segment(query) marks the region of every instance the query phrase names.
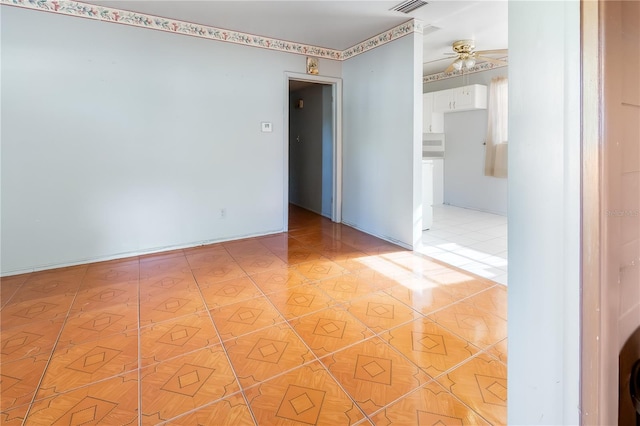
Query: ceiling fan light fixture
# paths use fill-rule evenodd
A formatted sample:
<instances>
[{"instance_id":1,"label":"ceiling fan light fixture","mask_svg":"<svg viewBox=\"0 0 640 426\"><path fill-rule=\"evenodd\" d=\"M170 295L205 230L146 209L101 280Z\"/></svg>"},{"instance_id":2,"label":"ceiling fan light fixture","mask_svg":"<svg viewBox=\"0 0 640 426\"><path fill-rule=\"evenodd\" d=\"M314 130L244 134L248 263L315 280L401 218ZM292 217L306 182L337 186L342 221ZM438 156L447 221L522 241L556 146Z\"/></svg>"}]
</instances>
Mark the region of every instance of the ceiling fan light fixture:
<instances>
[{"instance_id":1,"label":"ceiling fan light fixture","mask_svg":"<svg viewBox=\"0 0 640 426\"><path fill-rule=\"evenodd\" d=\"M452 64L454 69L458 71L460 71L461 70L463 65L463 61L460 59L456 59Z\"/></svg>"},{"instance_id":2,"label":"ceiling fan light fixture","mask_svg":"<svg viewBox=\"0 0 640 426\"><path fill-rule=\"evenodd\" d=\"M472 68L475 64L476 62L475 58L471 57L469 58L467 58L464 62L465 67L468 69Z\"/></svg>"}]
</instances>

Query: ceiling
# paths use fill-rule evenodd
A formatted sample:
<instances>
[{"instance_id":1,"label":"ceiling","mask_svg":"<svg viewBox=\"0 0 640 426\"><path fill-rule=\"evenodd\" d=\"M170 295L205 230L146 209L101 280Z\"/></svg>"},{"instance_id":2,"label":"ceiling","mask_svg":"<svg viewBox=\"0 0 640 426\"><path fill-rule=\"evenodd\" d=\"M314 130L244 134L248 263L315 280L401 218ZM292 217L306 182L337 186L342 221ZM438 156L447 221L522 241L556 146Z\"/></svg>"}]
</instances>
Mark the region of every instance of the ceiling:
<instances>
[{"instance_id":1,"label":"ceiling","mask_svg":"<svg viewBox=\"0 0 640 426\"><path fill-rule=\"evenodd\" d=\"M423 70L425 75L443 71L450 62L443 53L451 52L451 42L461 39L475 39L476 50L499 49L507 48L507 0L478 0L474 1L442 0L427 0L428 4L408 14L389 10L401 1L370 1L366 0L334 1L303 0L291 1L274 1L270 0L252 1L192 1L122 0L100 1L89 0L84 2L192 22L205 25L334 49L343 50L371 37L413 18L421 19L425 23Z\"/></svg>"}]
</instances>

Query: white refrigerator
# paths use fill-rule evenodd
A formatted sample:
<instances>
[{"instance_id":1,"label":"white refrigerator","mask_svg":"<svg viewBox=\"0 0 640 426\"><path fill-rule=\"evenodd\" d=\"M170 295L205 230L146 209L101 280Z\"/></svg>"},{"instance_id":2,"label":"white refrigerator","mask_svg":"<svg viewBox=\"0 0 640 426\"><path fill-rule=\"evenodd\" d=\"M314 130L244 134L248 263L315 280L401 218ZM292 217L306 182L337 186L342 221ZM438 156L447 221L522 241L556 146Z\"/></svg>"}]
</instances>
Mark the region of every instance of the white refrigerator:
<instances>
[{"instance_id":1,"label":"white refrigerator","mask_svg":"<svg viewBox=\"0 0 640 426\"><path fill-rule=\"evenodd\" d=\"M433 160L429 160L423 159L422 164L422 194L423 222L422 229L426 230L431 228L433 221L433 196L434 190L433 165Z\"/></svg>"}]
</instances>

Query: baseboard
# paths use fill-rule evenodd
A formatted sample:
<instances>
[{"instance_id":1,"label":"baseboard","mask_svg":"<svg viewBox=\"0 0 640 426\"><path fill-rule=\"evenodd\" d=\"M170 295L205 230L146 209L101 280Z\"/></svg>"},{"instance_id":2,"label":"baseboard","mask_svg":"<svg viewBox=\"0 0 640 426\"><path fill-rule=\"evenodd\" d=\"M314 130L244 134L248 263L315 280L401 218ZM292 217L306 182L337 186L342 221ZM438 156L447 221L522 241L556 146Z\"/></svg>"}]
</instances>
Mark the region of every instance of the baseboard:
<instances>
[{"instance_id":1,"label":"baseboard","mask_svg":"<svg viewBox=\"0 0 640 426\"><path fill-rule=\"evenodd\" d=\"M4 277L54 269L82 265L92 263L102 262L158 253L201 246L239 240L242 239L260 237L282 233L284 231L280 230L278 231L271 231L264 233L241 235L223 239L204 240L181 245L176 245L152 248L152 249L120 253L112 255L87 258L67 262L39 265L28 268L0 272L0 277Z\"/></svg>"}]
</instances>

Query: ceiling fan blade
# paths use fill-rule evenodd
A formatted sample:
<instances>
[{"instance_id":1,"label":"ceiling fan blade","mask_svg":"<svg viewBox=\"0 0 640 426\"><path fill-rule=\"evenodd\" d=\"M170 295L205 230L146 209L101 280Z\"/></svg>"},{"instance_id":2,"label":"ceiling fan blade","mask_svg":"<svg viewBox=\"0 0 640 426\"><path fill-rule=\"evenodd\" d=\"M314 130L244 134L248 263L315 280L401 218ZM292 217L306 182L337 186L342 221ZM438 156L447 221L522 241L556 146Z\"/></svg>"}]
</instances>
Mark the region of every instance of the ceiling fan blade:
<instances>
[{"instance_id":1,"label":"ceiling fan blade","mask_svg":"<svg viewBox=\"0 0 640 426\"><path fill-rule=\"evenodd\" d=\"M432 61L423 62L423 64L428 64L442 61L447 60L451 60L451 58L439 58L441 59L430 60Z\"/></svg>"},{"instance_id":2,"label":"ceiling fan blade","mask_svg":"<svg viewBox=\"0 0 640 426\"><path fill-rule=\"evenodd\" d=\"M452 62L445 70L444 73L449 73L453 71L454 70L454 66Z\"/></svg>"},{"instance_id":3,"label":"ceiling fan blade","mask_svg":"<svg viewBox=\"0 0 640 426\"><path fill-rule=\"evenodd\" d=\"M492 63L498 65L507 65L509 64L505 61L492 58L490 58L483 56L477 55L476 58L479 61L484 61Z\"/></svg>"},{"instance_id":4,"label":"ceiling fan blade","mask_svg":"<svg viewBox=\"0 0 640 426\"><path fill-rule=\"evenodd\" d=\"M478 51L474 52L478 55L493 54L508 54L508 49L498 49L494 50L486 50Z\"/></svg>"}]
</instances>

